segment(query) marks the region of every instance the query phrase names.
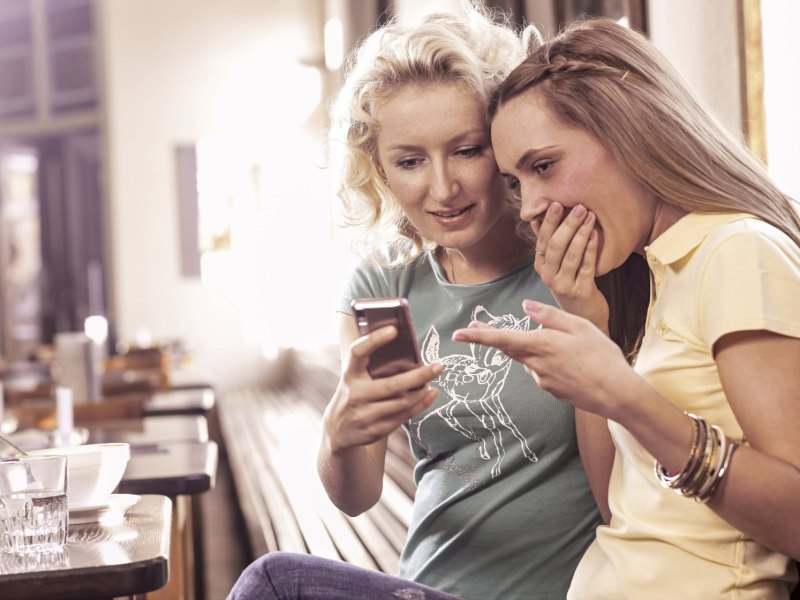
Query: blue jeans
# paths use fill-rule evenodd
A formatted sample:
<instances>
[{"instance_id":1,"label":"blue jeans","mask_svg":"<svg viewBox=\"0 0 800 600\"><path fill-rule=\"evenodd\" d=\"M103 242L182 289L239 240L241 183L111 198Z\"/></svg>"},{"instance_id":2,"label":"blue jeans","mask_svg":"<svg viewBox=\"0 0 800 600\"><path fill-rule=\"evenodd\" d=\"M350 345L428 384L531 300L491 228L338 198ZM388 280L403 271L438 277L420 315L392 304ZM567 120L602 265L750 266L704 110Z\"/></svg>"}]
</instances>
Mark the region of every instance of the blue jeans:
<instances>
[{"instance_id":1,"label":"blue jeans","mask_svg":"<svg viewBox=\"0 0 800 600\"><path fill-rule=\"evenodd\" d=\"M458 600L457 597L423 585L383 573L354 566L347 563L305 554L282 552L271 552L251 563L242 573L228 595L227 600L427 600Z\"/></svg>"}]
</instances>

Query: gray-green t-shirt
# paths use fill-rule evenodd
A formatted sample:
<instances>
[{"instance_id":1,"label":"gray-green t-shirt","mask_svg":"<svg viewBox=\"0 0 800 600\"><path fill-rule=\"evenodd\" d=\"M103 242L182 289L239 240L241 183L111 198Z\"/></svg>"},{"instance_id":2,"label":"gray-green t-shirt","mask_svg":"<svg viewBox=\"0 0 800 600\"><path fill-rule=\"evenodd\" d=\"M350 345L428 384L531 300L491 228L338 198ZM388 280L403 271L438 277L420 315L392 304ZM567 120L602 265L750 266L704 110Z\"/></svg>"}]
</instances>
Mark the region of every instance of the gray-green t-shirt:
<instances>
[{"instance_id":1,"label":"gray-green t-shirt","mask_svg":"<svg viewBox=\"0 0 800 600\"><path fill-rule=\"evenodd\" d=\"M406 267L385 269L364 263L355 270L344 293L340 310L351 314L350 300L371 297L407 297L424 362L442 361L446 370L433 382L441 392L433 406L404 425L418 462L413 473L417 486L412 521L400 565L400 575L470 600L564 599L577 563L592 539L600 518L578 456L573 409L539 388L522 366L493 348L451 342L451 333L477 319L499 328L525 330L537 327L522 310L521 303L527 298L553 304L553 298L534 270L531 262L493 281L474 285L449 284L433 255L425 254Z\"/></svg>"}]
</instances>

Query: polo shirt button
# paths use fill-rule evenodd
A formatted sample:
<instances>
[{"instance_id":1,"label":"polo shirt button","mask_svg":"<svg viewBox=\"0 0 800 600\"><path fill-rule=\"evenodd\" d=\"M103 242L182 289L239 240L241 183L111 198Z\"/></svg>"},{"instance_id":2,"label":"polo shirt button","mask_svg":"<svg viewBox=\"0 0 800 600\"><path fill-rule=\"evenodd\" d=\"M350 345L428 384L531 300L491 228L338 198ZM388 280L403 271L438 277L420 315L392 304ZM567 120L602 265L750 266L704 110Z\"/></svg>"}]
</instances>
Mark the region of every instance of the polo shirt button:
<instances>
[{"instance_id":1,"label":"polo shirt button","mask_svg":"<svg viewBox=\"0 0 800 600\"><path fill-rule=\"evenodd\" d=\"M664 323L663 319L660 319L657 323L655 327L655 329L656 333L660 335L664 334L667 328L665 323Z\"/></svg>"}]
</instances>

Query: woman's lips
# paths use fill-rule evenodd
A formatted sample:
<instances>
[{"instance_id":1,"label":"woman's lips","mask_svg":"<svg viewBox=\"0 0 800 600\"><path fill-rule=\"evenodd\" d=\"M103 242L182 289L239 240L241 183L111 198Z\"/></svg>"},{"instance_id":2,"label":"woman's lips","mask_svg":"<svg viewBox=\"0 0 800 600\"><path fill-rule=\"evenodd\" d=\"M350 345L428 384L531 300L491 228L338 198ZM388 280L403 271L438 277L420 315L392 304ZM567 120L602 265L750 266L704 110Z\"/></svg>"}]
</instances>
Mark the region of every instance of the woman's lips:
<instances>
[{"instance_id":1,"label":"woman's lips","mask_svg":"<svg viewBox=\"0 0 800 600\"><path fill-rule=\"evenodd\" d=\"M458 224L467 219L470 212L474 205L470 205L465 207L448 211L429 211L429 214L442 224L451 225Z\"/></svg>"}]
</instances>

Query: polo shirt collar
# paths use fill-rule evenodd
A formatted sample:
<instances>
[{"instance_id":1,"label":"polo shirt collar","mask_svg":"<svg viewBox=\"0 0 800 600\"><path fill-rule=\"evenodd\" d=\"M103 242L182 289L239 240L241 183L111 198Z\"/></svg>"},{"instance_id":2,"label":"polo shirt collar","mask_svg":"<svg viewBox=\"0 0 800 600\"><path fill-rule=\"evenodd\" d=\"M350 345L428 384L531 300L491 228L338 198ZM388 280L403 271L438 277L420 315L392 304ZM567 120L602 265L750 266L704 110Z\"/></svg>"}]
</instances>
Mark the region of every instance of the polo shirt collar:
<instances>
[{"instance_id":1,"label":"polo shirt collar","mask_svg":"<svg viewBox=\"0 0 800 600\"><path fill-rule=\"evenodd\" d=\"M687 255L701 243L707 235L721 225L747 218L754 218L748 213L707 213L694 212L686 214L660 235L649 245L644 248L648 260L654 259L664 266L677 261Z\"/></svg>"}]
</instances>

